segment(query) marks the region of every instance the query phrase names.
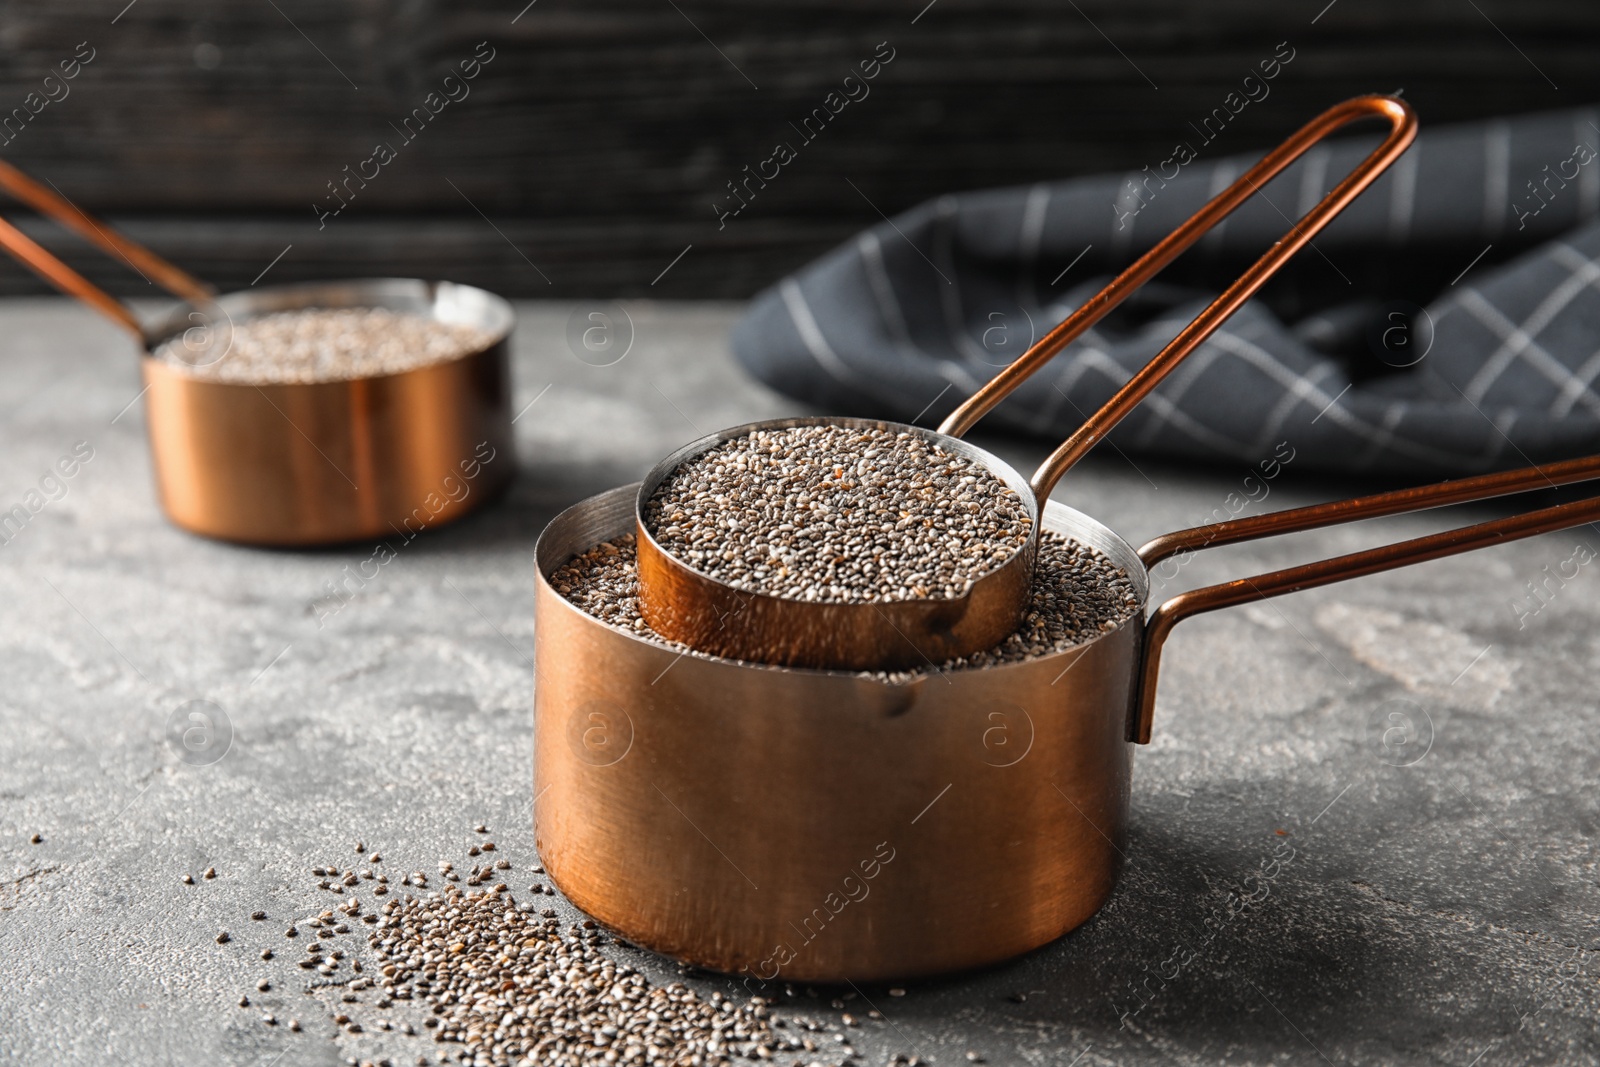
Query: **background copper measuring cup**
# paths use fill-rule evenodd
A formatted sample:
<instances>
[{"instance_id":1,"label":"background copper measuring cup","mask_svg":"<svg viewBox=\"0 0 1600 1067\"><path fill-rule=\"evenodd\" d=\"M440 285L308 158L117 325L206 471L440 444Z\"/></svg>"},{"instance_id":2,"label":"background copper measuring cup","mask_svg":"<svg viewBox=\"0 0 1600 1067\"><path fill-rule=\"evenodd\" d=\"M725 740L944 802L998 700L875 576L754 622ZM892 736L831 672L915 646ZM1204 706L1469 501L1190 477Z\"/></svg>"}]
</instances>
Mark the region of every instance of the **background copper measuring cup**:
<instances>
[{"instance_id":1,"label":"background copper measuring cup","mask_svg":"<svg viewBox=\"0 0 1600 1067\"><path fill-rule=\"evenodd\" d=\"M768 981L867 981L951 972L994 963L1044 945L1088 919L1111 893L1125 855L1133 745L1149 741L1161 647L1177 621L1188 616L1600 520L1600 496L1184 593L1145 615L1152 565L1182 551L1600 478L1600 456L1184 530L1153 541L1139 552L1095 519L1050 500L1042 525L1098 549L1129 573L1140 609L1120 626L1066 650L1012 664L936 672L893 683L862 674L790 668L688 654L586 615L554 590L548 576L574 555L633 530L635 486L591 497L552 520L537 544L534 820L538 852L556 884L580 908L635 943L694 964L745 977L755 993Z\"/></svg>"},{"instance_id":2,"label":"background copper measuring cup","mask_svg":"<svg viewBox=\"0 0 1600 1067\"><path fill-rule=\"evenodd\" d=\"M777 420L732 428L691 442L654 466L640 485L636 514L641 612L655 632L700 650L727 657L794 666L845 669L897 669L938 663L993 647L1016 629L1027 601L1040 527L1040 508L1058 481L1175 368L1406 150L1417 133L1414 113L1398 97L1366 96L1340 103L1311 121L1247 171L959 407L934 431L897 423L826 417ZM977 577L961 597L843 603L807 601L734 588L676 558L653 538L644 518L650 498L679 465L733 437L800 425L871 426L913 435L977 461L1019 493L1032 519L1025 545L1003 563ZM959 441L960 436L1015 388L1319 141L1351 122L1373 117L1386 119L1391 131L1377 148L1060 446L1027 481L992 454Z\"/></svg>"},{"instance_id":3,"label":"background copper measuring cup","mask_svg":"<svg viewBox=\"0 0 1600 1067\"><path fill-rule=\"evenodd\" d=\"M132 333L139 340L149 438L160 501L171 522L191 532L236 542L284 546L305 546L414 533L459 518L496 496L515 472L511 438L509 340L514 315L507 301L482 289L446 282L388 278L270 287L214 296L210 287L81 211L63 197L0 160L0 187L59 222L185 302L161 321L151 325L1 218L0 246L62 291L75 296ZM489 340L472 353L398 373L332 381L259 385L202 378L150 354L171 337L203 336L209 359L224 353L231 326L256 315L303 308L382 308L479 328Z\"/></svg>"}]
</instances>

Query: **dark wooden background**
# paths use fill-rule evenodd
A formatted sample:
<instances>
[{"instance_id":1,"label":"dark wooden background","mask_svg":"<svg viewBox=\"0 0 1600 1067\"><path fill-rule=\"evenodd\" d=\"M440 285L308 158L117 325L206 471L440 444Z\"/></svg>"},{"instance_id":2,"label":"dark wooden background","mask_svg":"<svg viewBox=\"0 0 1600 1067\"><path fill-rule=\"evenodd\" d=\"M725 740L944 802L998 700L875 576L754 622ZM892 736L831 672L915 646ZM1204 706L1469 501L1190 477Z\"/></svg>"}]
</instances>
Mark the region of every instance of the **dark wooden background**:
<instances>
[{"instance_id":1,"label":"dark wooden background","mask_svg":"<svg viewBox=\"0 0 1600 1067\"><path fill-rule=\"evenodd\" d=\"M889 213L941 192L1100 171L1156 161L1282 40L1297 50L1266 101L1247 107L1216 146L1217 153L1265 146L1330 102L1358 92L1404 90L1428 124L1600 101L1600 4L1590 0L1334 0L935 0L743 0L515 0L134 0L14 0L0 4L0 113L7 113L83 40L98 52L65 99L47 106L1 154L224 289L245 286L288 246L270 281L383 273L454 278L515 295L745 296L878 217L859 191ZM712 206L743 165L756 162L883 40L897 51L864 101L850 105L742 215L719 233ZM322 231L311 208L346 164L354 165L481 40L498 51L462 103L452 104ZM33 219L22 221L97 279L133 295L147 287ZM0 262L0 293L41 291L29 274ZM650 283L690 243L695 247L654 286Z\"/></svg>"}]
</instances>

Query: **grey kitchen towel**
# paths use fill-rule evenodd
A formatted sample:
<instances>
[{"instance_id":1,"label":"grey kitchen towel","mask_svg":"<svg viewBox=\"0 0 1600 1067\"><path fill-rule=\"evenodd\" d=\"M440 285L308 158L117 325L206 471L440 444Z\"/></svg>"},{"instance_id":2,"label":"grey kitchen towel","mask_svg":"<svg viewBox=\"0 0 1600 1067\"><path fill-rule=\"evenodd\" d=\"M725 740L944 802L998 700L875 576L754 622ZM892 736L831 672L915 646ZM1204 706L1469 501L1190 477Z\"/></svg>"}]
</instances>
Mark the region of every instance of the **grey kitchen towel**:
<instances>
[{"instance_id":1,"label":"grey kitchen towel","mask_svg":"<svg viewBox=\"0 0 1600 1067\"><path fill-rule=\"evenodd\" d=\"M1335 471L1449 475L1600 452L1600 108L1427 129L1404 155L1276 279L1195 352L1110 437L1122 452L1206 461L1261 461L1287 440L1301 465ZM1169 156L1132 173L947 195L878 224L759 295L733 333L733 349L746 368L776 389L827 410L931 425L1258 159L1260 154L1206 160L1207 141L1198 129ZM1140 292L1025 382L979 426L1063 439L1376 145L1378 134L1318 145Z\"/></svg>"}]
</instances>

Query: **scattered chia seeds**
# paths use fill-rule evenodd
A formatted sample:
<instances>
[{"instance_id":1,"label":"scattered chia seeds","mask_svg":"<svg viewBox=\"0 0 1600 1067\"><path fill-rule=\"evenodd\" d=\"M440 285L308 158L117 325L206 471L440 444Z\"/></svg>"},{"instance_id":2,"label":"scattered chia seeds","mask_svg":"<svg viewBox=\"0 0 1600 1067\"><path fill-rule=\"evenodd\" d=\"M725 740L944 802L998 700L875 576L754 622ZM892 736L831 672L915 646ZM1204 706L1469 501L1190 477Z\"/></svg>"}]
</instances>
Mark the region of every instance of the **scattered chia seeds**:
<instances>
[{"instance_id":1,"label":"scattered chia seeds","mask_svg":"<svg viewBox=\"0 0 1600 1067\"><path fill-rule=\"evenodd\" d=\"M154 357L199 378L248 384L311 383L392 374L454 359L488 346L492 336L474 326L442 322L422 315L379 308L311 308L270 313L234 324L228 341L220 335L214 343L228 345L224 355L216 359L208 349L191 349L181 334L156 348Z\"/></svg>"},{"instance_id":2,"label":"scattered chia seeds","mask_svg":"<svg viewBox=\"0 0 1600 1067\"><path fill-rule=\"evenodd\" d=\"M939 665L941 670L979 668L1024 661L1064 650L1117 627L1138 610L1138 599L1128 575L1100 551L1046 529L1041 534L1029 602L1020 627L994 648ZM705 655L656 635L639 613L635 538L632 534L595 546L557 569L549 578L554 589L586 614L668 647L699 656ZM934 670L928 667L904 672L861 672L895 682Z\"/></svg>"},{"instance_id":3,"label":"scattered chia seeds","mask_svg":"<svg viewBox=\"0 0 1600 1067\"><path fill-rule=\"evenodd\" d=\"M713 578L740 589L805 601L845 603L954 598L966 594L974 580L1009 560L1027 541L1030 521L1021 497L980 463L947 451L914 434L867 427L807 425L759 431L723 443L684 463L663 482L647 504L644 521L664 550Z\"/></svg>"},{"instance_id":4,"label":"scattered chia seeds","mask_svg":"<svg viewBox=\"0 0 1600 1067\"><path fill-rule=\"evenodd\" d=\"M298 924L317 931L298 966L307 972L306 995L325 994L328 1016L343 1037L390 1041L429 1036L441 1051L416 1062L495 1067L516 1064L562 1067L601 1063L655 1067L717 1067L737 1062L790 1062L789 1052L817 1062L823 1026L805 1017L773 1018L770 999L753 997L736 1002L719 991L701 995L679 982L655 984L632 966L601 951L611 940L591 919L572 923L564 933L553 909L516 903L503 882L477 891L446 884L442 890L371 902L353 896L324 911L311 910ZM826 1063L855 1055L840 1034ZM262 977L255 989L264 992L284 987L286 983ZM256 1006L266 1026L277 1022L263 1008L283 1009L277 1002ZM490 882L498 868L481 866L474 880ZM336 935L353 933L366 947ZM299 1033L299 1020L291 1017L287 1028Z\"/></svg>"},{"instance_id":5,"label":"scattered chia seeds","mask_svg":"<svg viewBox=\"0 0 1600 1067\"><path fill-rule=\"evenodd\" d=\"M533 917L493 891L468 894L449 886L443 894L388 905L382 938L375 936L387 987L411 985L435 1005L435 1041L456 1041L479 1047L476 1062L507 1063L523 1057L560 1067L599 1060L607 1050L615 1050L615 1061L678 1064L725 1062L729 1055L771 1053L775 1040L767 1022L766 1002L757 997L740 1007L725 1003L719 993L704 999L680 985L654 987L630 966L613 962L597 950L598 935L576 931L563 937L555 928L558 921Z\"/></svg>"}]
</instances>

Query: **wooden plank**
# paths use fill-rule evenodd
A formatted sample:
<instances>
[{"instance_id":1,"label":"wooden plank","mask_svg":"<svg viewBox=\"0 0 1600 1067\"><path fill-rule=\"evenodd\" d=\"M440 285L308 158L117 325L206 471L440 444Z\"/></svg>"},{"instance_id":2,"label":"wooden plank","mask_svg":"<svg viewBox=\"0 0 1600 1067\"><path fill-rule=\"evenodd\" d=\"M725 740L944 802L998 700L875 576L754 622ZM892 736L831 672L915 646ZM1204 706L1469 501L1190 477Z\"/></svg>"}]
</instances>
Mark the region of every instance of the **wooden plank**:
<instances>
[{"instance_id":1,"label":"wooden plank","mask_svg":"<svg viewBox=\"0 0 1600 1067\"><path fill-rule=\"evenodd\" d=\"M9 5L0 45L0 118L41 88L45 76L87 39L95 58L0 151L94 210L139 215L180 243L222 285L246 284L259 254L318 237L314 204L335 205L328 189L386 142L397 155L354 193L323 253L330 263L380 269L397 243L457 256L464 271L502 262L495 238L467 239L480 211L543 247L563 269L558 283L629 291L641 273L691 243L728 252L721 269L687 259L669 277L706 295L738 295L878 216L845 181L889 212L946 191L1140 166L1165 157L1173 142L1285 40L1295 53L1264 100L1245 109L1213 148L1218 154L1263 146L1331 101L1362 91L1404 89L1429 124L1600 100L1600 7L1552 0L1394 3L1390 0L1322 1L1082 0L1076 8L1050 0L939 0L913 23L926 0L811 0L783 5L722 0L540 0L517 19L518 0L376 0L350 5L295 0L221 6L190 0L139 0L113 23L104 0L34 0ZM812 143L799 139L795 125L885 40L895 57ZM724 234L714 220L730 182L785 142L799 155ZM394 128L485 40L494 59L408 143ZM501 287L537 293L537 274L523 288L512 256ZM10 270L0 276L0 292L29 287ZM425 240L403 215L424 215Z\"/></svg>"},{"instance_id":2,"label":"wooden plank","mask_svg":"<svg viewBox=\"0 0 1600 1067\"><path fill-rule=\"evenodd\" d=\"M692 297L736 298L750 295L763 279L778 278L851 235L854 223L823 224L813 220L753 220L709 241L700 226L640 219L551 221L497 220L498 231L477 217L413 216L352 219L321 233L300 218L216 216L112 216L107 218L114 226L190 271L228 291L247 287L260 276L260 285L356 277L394 276L444 279L478 285L503 294L542 297L617 295L656 298ZM120 262L114 262L42 219L19 218L19 227L107 290L126 297L158 297L162 294ZM49 291L22 267L0 255L0 296Z\"/></svg>"}]
</instances>

